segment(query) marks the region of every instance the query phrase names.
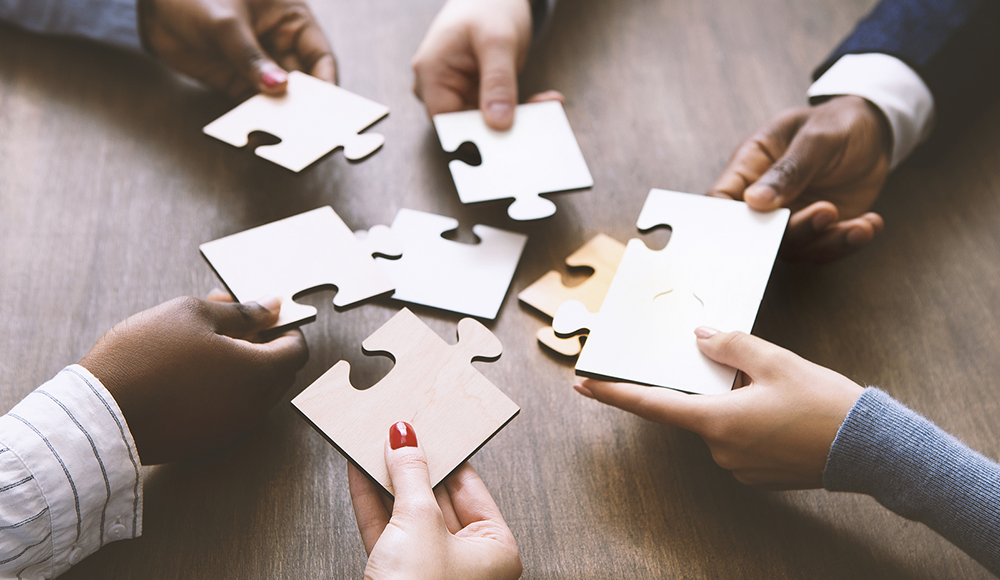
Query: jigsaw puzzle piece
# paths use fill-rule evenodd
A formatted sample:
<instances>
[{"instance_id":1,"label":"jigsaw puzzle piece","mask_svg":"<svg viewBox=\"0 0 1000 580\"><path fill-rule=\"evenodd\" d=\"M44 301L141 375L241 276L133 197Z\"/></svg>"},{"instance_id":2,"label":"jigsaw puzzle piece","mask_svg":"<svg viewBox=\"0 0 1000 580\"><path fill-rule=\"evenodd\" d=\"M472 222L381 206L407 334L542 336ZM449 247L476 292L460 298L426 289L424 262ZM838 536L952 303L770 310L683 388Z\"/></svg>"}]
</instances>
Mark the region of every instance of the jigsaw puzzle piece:
<instances>
[{"instance_id":1,"label":"jigsaw puzzle piece","mask_svg":"<svg viewBox=\"0 0 1000 580\"><path fill-rule=\"evenodd\" d=\"M247 303L273 294L282 298L281 312L274 328L309 322L316 317L316 308L294 302L295 295L323 286L337 286L337 292L332 303L341 308L393 291L394 285L377 267L373 258L373 253L398 255L399 245L385 226L371 228L375 233L372 240L359 241L331 207L327 206L209 242L199 246L202 254L238 301Z\"/></svg>"},{"instance_id":2,"label":"jigsaw puzzle piece","mask_svg":"<svg viewBox=\"0 0 1000 580\"><path fill-rule=\"evenodd\" d=\"M466 111L436 115L433 119L442 147L447 151L454 152L464 143L471 142L478 148L483 163L472 167L459 160L453 160L448 164L463 204L499 199L514 198L514 203L508 207L508 215L515 220L539 219L550 216L557 210L555 204L539 194L586 188L593 186L593 180L561 103L551 101L520 105L516 108L514 125L508 131L496 131L486 125L479 111Z\"/></svg>"},{"instance_id":3,"label":"jigsaw puzzle piece","mask_svg":"<svg viewBox=\"0 0 1000 580\"><path fill-rule=\"evenodd\" d=\"M473 226L473 233L481 240L476 244L467 244L445 239L441 235L458 227L457 219L408 209L400 209L393 222L391 229L395 237L401 241L404 254L400 260L376 260L377 264L396 286L393 298L401 301L434 307L488 319L495 318L506 295L527 239L525 235L482 225Z\"/></svg>"},{"instance_id":4,"label":"jigsaw puzzle piece","mask_svg":"<svg viewBox=\"0 0 1000 580\"><path fill-rule=\"evenodd\" d=\"M426 453L431 482L433 487L477 451L519 412L519 408L470 364L477 360L497 360L503 348L491 332L475 320L465 318L458 324L458 344L448 345L407 309L403 309L362 343L365 354L385 353L395 360L394 366L384 378L371 388L359 392L349 381L350 365L345 361L339 362L293 400L292 405L344 455L390 493L392 489L384 459L384 443L389 427L399 420L413 424Z\"/></svg>"},{"instance_id":5,"label":"jigsaw puzzle piece","mask_svg":"<svg viewBox=\"0 0 1000 580\"><path fill-rule=\"evenodd\" d=\"M376 134L358 134L388 114L388 108L351 92L298 71L291 71L288 76L288 87L285 95L275 96L258 94L203 128L204 133L237 147L247 146L249 132L263 131L281 139L281 143L258 147L254 152L259 156L296 172L300 171L336 148L343 145L345 157L351 160L359 160L373 153L384 143L384 137Z\"/></svg>"}]
</instances>

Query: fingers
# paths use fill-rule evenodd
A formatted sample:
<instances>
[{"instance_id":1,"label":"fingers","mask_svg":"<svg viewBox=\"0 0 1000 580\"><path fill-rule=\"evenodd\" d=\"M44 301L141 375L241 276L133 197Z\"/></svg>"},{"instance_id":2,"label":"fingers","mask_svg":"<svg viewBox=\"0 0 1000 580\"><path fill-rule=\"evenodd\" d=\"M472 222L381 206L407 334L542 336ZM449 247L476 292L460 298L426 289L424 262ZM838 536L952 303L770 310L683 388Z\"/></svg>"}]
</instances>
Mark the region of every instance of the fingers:
<instances>
[{"instance_id":1,"label":"fingers","mask_svg":"<svg viewBox=\"0 0 1000 580\"><path fill-rule=\"evenodd\" d=\"M487 125L495 130L506 130L512 126L514 119L514 108L517 102L517 45L513 38L496 36L487 38L475 44L474 48L480 67L480 101L479 105Z\"/></svg>"},{"instance_id":2,"label":"fingers","mask_svg":"<svg viewBox=\"0 0 1000 580\"><path fill-rule=\"evenodd\" d=\"M235 301L231 294L228 292L219 288L213 288L206 297L206 300L214 302L220 302L231 303Z\"/></svg>"},{"instance_id":3,"label":"fingers","mask_svg":"<svg viewBox=\"0 0 1000 580\"><path fill-rule=\"evenodd\" d=\"M526 103L533 103L549 101L557 101L564 104L566 99L564 95L560 92L555 90L548 90L531 96L527 99Z\"/></svg>"},{"instance_id":4,"label":"fingers","mask_svg":"<svg viewBox=\"0 0 1000 580\"><path fill-rule=\"evenodd\" d=\"M799 196L820 172L836 159L842 149L843 141L827 132L813 132L805 130L797 130L784 154L754 183L744 191L744 200L753 208L759 210L769 210L784 206ZM786 131L787 127L780 127L778 131Z\"/></svg>"},{"instance_id":5,"label":"fingers","mask_svg":"<svg viewBox=\"0 0 1000 580\"><path fill-rule=\"evenodd\" d=\"M879 214L870 212L853 219L837 222L834 218L829 225L821 225L828 219L820 215L814 218L813 207L829 202L818 202L791 215L779 255L784 259L790 261L807 261L817 263L824 263L841 258L857 251L872 241L884 228L884 220Z\"/></svg>"},{"instance_id":6,"label":"fingers","mask_svg":"<svg viewBox=\"0 0 1000 580\"><path fill-rule=\"evenodd\" d=\"M756 380L776 378L792 361L790 357L796 357L792 353L757 337L741 332L721 332L705 327L699 327L695 332L699 349L709 358L715 361L746 372Z\"/></svg>"},{"instance_id":7,"label":"fingers","mask_svg":"<svg viewBox=\"0 0 1000 580\"><path fill-rule=\"evenodd\" d=\"M250 336L273 325L278 319L281 302L280 297L266 297L257 302L243 304L208 301L204 303L209 316L213 321L216 333L234 338L241 338Z\"/></svg>"},{"instance_id":8,"label":"fingers","mask_svg":"<svg viewBox=\"0 0 1000 580\"><path fill-rule=\"evenodd\" d=\"M235 15L224 20L219 24L218 45L225 57L236 69L245 80L260 91L269 94L283 94L287 87L287 73L266 55L255 34L246 15Z\"/></svg>"},{"instance_id":9,"label":"fingers","mask_svg":"<svg viewBox=\"0 0 1000 580\"><path fill-rule=\"evenodd\" d=\"M394 515L398 511L411 514L421 513L432 506L436 508L437 504L431 487L425 454L418 444L417 437L412 426L404 422L397 422L391 426L385 448L385 458L395 498L394 507Z\"/></svg>"},{"instance_id":10,"label":"fingers","mask_svg":"<svg viewBox=\"0 0 1000 580\"><path fill-rule=\"evenodd\" d=\"M670 389L626 383L612 383L588 379L573 387L581 394L626 411L648 420L670 425L697 432L703 423L711 414L711 410L715 403L714 397L702 395L691 395Z\"/></svg>"},{"instance_id":11,"label":"fingers","mask_svg":"<svg viewBox=\"0 0 1000 580\"><path fill-rule=\"evenodd\" d=\"M716 197L723 197L736 200L744 200L744 194L747 189L765 174L785 151L789 142L803 122L803 109L797 109L780 115L742 143L738 148L707 194Z\"/></svg>"},{"instance_id":12,"label":"fingers","mask_svg":"<svg viewBox=\"0 0 1000 580\"><path fill-rule=\"evenodd\" d=\"M481 521L504 521L500 511L484 483L470 464L465 462L457 470L444 480L444 487L448 490L454 510L461 528L466 527L473 523Z\"/></svg>"},{"instance_id":13,"label":"fingers","mask_svg":"<svg viewBox=\"0 0 1000 580\"><path fill-rule=\"evenodd\" d=\"M326 37L314 19L310 16L309 21L298 36L296 51L306 73L320 79L335 84L337 83L337 67L335 58Z\"/></svg>"},{"instance_id":14,"label":"fingers","mask_svg":"<svg viewBox=\"0 0 1000 580\"><path fill-rule=\"evenodd\" d=\"M390 519L390 515L383 504L381 489L356 468L353 464L348 463L348 476L351 498L358 527L366 552L370 555Z\"/></svg>"}]
</instances>

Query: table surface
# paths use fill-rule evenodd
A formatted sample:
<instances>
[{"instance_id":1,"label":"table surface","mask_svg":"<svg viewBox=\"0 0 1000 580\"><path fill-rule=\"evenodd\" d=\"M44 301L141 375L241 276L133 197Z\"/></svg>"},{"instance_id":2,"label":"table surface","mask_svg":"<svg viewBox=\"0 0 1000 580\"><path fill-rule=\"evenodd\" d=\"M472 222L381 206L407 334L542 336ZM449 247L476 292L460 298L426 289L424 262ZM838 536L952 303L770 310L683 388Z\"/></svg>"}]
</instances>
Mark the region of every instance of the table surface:
<instances>
[{"instance_id":1,"label":"table surface","mask_svg":"<svg viewBox=\"0 0 1000 580\"><path fill-rule=\"evenodd\" d=\"M706 445L692 433L647 422L574 394L572 363L539 348L533 336L544 320L516 302L516 294L599 231L623 241L636 236L635 221L649 188L706 191L740 140L784 108L802 105L812 70L873 4L873 0L701 0L565 1L522 74L522 96L554 87L565 92L567 113L595 179L593 189L553 196L559 211L547 220L519 224L506 218L505 202L460 205L430 121L411 92L410 59L439 5L439 0L335 0L314 7L338 54L341 85L392 108L375 130L386 136L386 146L368 160L352 165L337 151L298 175L202 135L202 127L234 105L225 98L180 79L149 58L87 43L41 37L0 27L0 402L5 411L64 366L80 359L100 335L120 319L179 295L204 295L220 283L198 252L199 243L328 204L354 229L390 223L400 207L458 217L465 237L476 222L522 231L531 237L493 331L505 346L500 361L476 366L521 406L521 414L473 458L518 540L527 578L987 578L987 571L929 529L890 513L868 497L824 492L765 492L743 486L714 464ZM754 332L859 382L880 386L990 457L1000 454L997 400L1000 291L1000 108L994 107L941 157L906 164L891 177L875 208L886 218L886 231L861 254L824 266L776 264ZM392 367L388 359L363 357L359 343L400 308L387 300L337 313L326 290L302 300L319 308L317 321L304 327L312 356L288 395L257 428L222 450L145 471L144 535L138 540L112 544L71 570L63 578L359 578L366 560L351 508L344 459L293 411L287 401L340 359L350 360L356 385L372 385ZM418 307L416 313L443 337L453 338L459 316ZM663 233L643 237L651 244L663 244Z\"/></svg>"}]
</instances>

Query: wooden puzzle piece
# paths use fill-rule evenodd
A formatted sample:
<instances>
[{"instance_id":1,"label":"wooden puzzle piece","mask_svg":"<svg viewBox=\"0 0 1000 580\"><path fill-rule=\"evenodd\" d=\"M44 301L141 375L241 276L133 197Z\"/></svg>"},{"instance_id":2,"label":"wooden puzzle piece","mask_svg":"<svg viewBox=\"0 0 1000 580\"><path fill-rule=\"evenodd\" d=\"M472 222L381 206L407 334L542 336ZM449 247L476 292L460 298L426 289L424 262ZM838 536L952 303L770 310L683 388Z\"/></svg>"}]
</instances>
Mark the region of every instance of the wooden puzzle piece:
<instances>
[{"instance_id":1,"label":"wooden puzzle piece","mask_svg":"<svg viewBox=\"0 0 1000 580\"><path fill-rule=\"evenodd\" d=\"M570 267L587 267L593 270L593 274L580 284L570 287L564 286L562 276L558 271L552 270L518 294L518 299L538 310L550 318L554 317L560 306L565 302L572 300L580 301L588 310L595 312L599 310L625 250L625 245L604 234L598 234L568 257L564 262ZM535 334L538 341L549 348L565 356L575 356L579 354L582 346L580 337L559 338L550 327L544 327Z\"/></svg>"},{"instance_id":2,"label":"wooden puzzle piece","mask_svg":"<svg viewBox=\"0 0 1000 580\"><path fill-rule=\"evenodd\" d=\"M292 301L296 295L305 291L329 285L338 287L333 303L342 308L394 290L393 284L376 266L373 256L401 256L400 246L386 226L375 226L369 230L364 240L360 240L328 205L320 208L200 245L202 254L238 301L249 302L272 294L282 298L281 312L275 328L315 320L316 308Z\"/></svg>"},{"instance_id":3,"label":"wooden puzzle piece","mask_svg":"<svg viewBox=\"0 0 1000 580\"><path fill-rule=\"evenodd\" d=\"M358 134L388 114L387 107L329 83L293 70L288 76L288 91L282 96L256 95L205 127L204 133L236 147L246 147L250 132L262 131L281 139L281 143L257 147L255 154L297 173L336 148L343 146L346 159L355 161L368 157L384 144L384 136L376 134Z\"/></svg>"},{"instance_id":4,"label":"wooden puzzle piece","mask_svg":"<svg viewBox=\"0 0 1000 580\"><path fill-rule=\"evenodd\" d=\"M480 166L471 166L459 160L452 160L449 165L460 199L464 204L511 197L516 200L508 208L509 217L516 220L540 219L555 214L556 205L538 194L592 187L593 180L561 103L551 101L520 105L516 108L514 125L509 131L498 131L488 128L478 110L435 115L433 119L442 147L447 151L454 152L464 143L471 142L477 146L483 161Z\"/></svg>"},{"instance_id":5,"label":"wooden puzzle piece","mask_svg":"<svg viewBox=\"0 0 1000 580\"><path fill-rule=\"evenodd\" d=\"M620 380L670 388L693 393L713 394L730 391L737 371L712 361L699 352L692 330L703 325L727 331L751 331L789 215L787 208L765 213L753 211L742 202L654 189L650 193L637 224L642 230L665 224L672 228L671 240L661 252L648 249L639 238L630 240L599 312L595 315L577 300L561 305L552 323L557 335L566 336L590 330L576 366L576 374L605 380Z\"/></svg>"},{"instance_id":6,"label":"wooden puzzle piece","mask_svg":"<svg viewBox=\"0 0 1000 580\"><path fill-rule=\"evenodd\" d=\"M481 241L477 244L466 244L445 239L441 235L458 227L457 219L406 209L399 209L391 227L392 234L402 243L403 257L398 260L377 259L376 263L394 284L396 288L393 298L406 302L425 305L488 319L495 318L507 292L527 239L526 235L481 225L473 225L473 232Z\"/></svg>"},{"instance_id":7,"label":"wooden puzzle piece","mask_svg":"<svg viewBox=\"0 0 1000 580\"><path fill-rule=\"evenodd\" d=\"M396 361L393 368L382 380L369 389L359 391L350 384L350 363L341 360L294 399L291 403L331 444L391 494L392 487L384 460L384 443L390 426L399 420L412 424L427 457L431 485L435 486L477 451L519 413L519 407L471 365L471 361L496 361L503 351L499 340L479 322L467 317L458 323L458 342L454 345L447 344L405 307L362 343L365 354L387 354Z\"/></svg>"}]
</instances>

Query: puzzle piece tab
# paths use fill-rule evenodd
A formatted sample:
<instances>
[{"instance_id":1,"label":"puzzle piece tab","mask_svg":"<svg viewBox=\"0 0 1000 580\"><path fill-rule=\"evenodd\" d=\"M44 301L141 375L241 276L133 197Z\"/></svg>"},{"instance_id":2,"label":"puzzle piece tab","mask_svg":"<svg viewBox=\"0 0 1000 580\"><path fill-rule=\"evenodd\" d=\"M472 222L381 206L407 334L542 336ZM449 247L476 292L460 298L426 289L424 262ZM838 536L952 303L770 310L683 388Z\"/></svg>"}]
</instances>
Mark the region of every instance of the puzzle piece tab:
<instances>
[{"instance_id":1,"label":"puzzle piece tab","mask_svg":"<svg viewBox=\"0 0 1000 580\"><path fill-rule=\"evenodd\" d=\"M497 360L503 351L499 340L480 323L468 317L458 323L458 344L448 345L405 307L362 343L365 354L389 354L396 363L382 381L361 392L350 385L350 363L341 360L294 399L291 404L344 455L390 493L392 489L384 458L384 444L390 425L404 420L412 425L426 454L432 487L436 485L477 451L519 412L519 407L471 365L470 361Z\"/></svg>"},{"instance_id":2,"label":"puzzle piece tab","mask_svg":"<svg viewBox=\"0 0 1000 580\"><path fill-rule=\"evenodd\" d=\"M488 319L495 318L506 294L528 236L482 225L473 225L473 231L480 240L479 244L466 244L445 239L441 235L458 227L457 219L406 209L400 209L391 227L392 234L402 243L403 257L398 260L377 259L376 263L396 286L393 298L406 302L425 305Z\"/></svg>"},{"instance_id":3,"label":"puzzle piece tab","mask_svg":"<svg viewBox=\"0 0 1000 580\"><path fill-rule=\"evenodd\" d=\"M373 255L393 257L401 255L401 248L386 226L376 226L370 229L364 240L359 240L330 206L320 208L200 245L202 254L238 301L249 302L272 294L282 298L281 312L275 328L315 320L316 308L293 302L294 295L319 287L331 285L338 287L333 301L335 306L343 308L373 297L393 292L394 284L377 268Z\"/></svg>"},{"instance_id":4,"label":"puzzle piece tab","mask_svg":"<svg viewBox=\"0 0 1000 580\"><path fill-rule=\"evenodd\" d=\"M605 234L598 234L568 257L564 262L570 267L590 267L594 274L578 285L569 288L563 284L562 276L558 271L552 270L518 294L518 299L552 318L563 303L572 300L580 301L590 311L599 310L620 262L626 246ZM559 338L550 327L544 327L536 333L538 341L549 348L565 356L575 356L579 354L582 346L580 337Z\"/></svg>"},{"instance_id":5,"label":"puzzle piece tab","mask_svg":"<svg viewBox=\"0 0 1000 580\"><path fill-rule=\"evenodd\" d=\"M552 101L520 105L516 108L514 125L509 131L497 131L487 127L479 110L434 115L433 121L444 151L454 152L465 142L473 142L481 153L482 165L472 166L454 159L449 165L460 199L464 203L511 198L516 199L508 209L509 216L516 220L529 220L547 217L555 213L556 205L538 194L580 189L593 186L593 180L561 103Z\"/></svg>"},{"instance_id":6,"label":"puzzle piece tab","mask_svg":"<svg viewBox=\"0 0 1000 580\"><path fill-rule=\"evenodd\" d=\"M262 131L280 138L282 143L257 147L255 154L297 173L336 148L343 145L345 158L354 161L362 159L373 153L384 144L384 136L376 134L358 134L388 114L389 108L339 87L297 71L288 73L288 86L286 94L280 96L256 95L202 129L208 135L237 147L246 147L250 132Z\"/></svg>"},{"instance_id":7,"label":"puzzle piece tab","mask_svg":"<svg viewBox=\"0 0 1000 580\"><path fill-rule=\"evenodd\" d=\"M620 380L665 387L693 393L713 394L730 391L737 371L708 359L698 350L693 330L702 325L724 330L751 331L789 215L787 208L765 213L753 211L742 202L654 189L650 192L638 223L644 230L663 224L673 228L669 243L661 252L648 249L639 238L630 241L598 314L593 313L577 300L562 304L553 320L555 334L566 337L589 329L589 335L576 364L576 374L605 380Z\"/></svg>"}]
</instances>

